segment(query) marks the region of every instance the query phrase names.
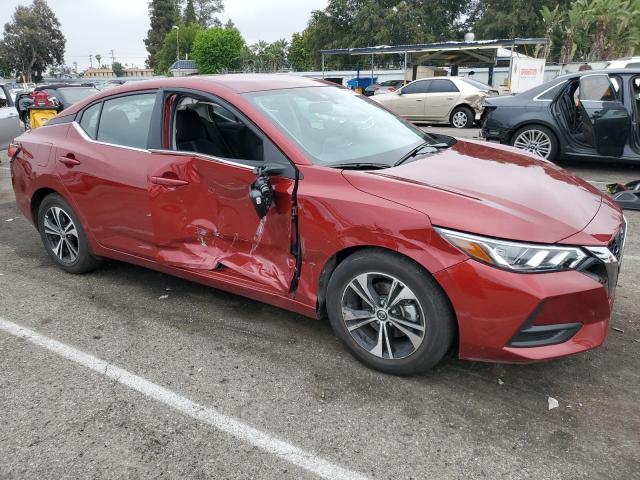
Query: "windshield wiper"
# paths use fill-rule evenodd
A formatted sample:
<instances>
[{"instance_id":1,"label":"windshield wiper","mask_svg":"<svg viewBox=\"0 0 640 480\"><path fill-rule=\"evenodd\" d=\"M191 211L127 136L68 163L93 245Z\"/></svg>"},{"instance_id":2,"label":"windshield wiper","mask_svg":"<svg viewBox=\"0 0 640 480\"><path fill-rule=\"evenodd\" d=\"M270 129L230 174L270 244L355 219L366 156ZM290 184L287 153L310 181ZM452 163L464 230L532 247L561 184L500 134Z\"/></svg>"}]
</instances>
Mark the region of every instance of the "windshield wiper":
<instances>
[{"instance_id":1,"label":"windshield wiper","mask_svg":"<svg viewBox=\"0 0 640 480\"><path fill-rule=\"evenodd\" d=\"M389 168L390 165L382 163L366 163L362 162L358 163L339 163L331 164L327 165L328 167L335 168L356 170L359 169L380 169Z\"/></svg>"},{"instance_id":2,"label":"windshield wiper","mask_svg":"<svg viewBox=\"0 0 640 480\"><path fill-rule=\"evenodd\" d=\"M433 153L439 149L449 148L450 145L446 143L439 143L431 144L426 142L413 149L404 156L393 165L394 167L399 165L403 163L409 159L414 157L421 153L424 150L428 148L432 148L433 150L427 153Z\"/></svg>"}]
</instances>

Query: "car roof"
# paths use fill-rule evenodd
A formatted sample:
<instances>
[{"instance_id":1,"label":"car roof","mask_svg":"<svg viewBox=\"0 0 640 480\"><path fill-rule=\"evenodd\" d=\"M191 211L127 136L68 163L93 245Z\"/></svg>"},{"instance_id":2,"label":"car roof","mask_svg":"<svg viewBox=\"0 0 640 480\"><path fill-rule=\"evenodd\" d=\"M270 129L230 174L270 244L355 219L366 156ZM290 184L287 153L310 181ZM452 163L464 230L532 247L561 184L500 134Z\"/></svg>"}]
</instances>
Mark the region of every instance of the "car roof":
<instances>
[{"instance_id":1,"label":"car roof","mask_svg":"<svg viewBox=\"0 0 640 480\"><path fill-rule=\"evenodd\" d=\"M62 88L67 88L69 87L74 88L78 87L91 88L90 86L79 84L71 84L60 83L56 84L51 84L43 85L35 87L34 91L41 91L46 89L50 89L54 90Z\"/></svg>"},{"instance_id":2,"label":"car roof","mask_svg":"<svg viewBox=\"0 0 640 480\"><path fill-rule=\"evenodd\" d=\"M66 114L73 114L82 109L85 105L98 99L131 92L165 88L183 88L206 91L210 91L213 86L233 94L239 94L260 91L276 90L293 88L314 87L326 87L341 88L340 86L326 81L284 73L282 74L235 74L213 75L199 75L180 77L173 77L136 81L105 90L71 106L65 110Z\"/></svg>"},{"instance_id":3,"label":"car roof","mask_svg":"<svg viewBox=\"0 0 640 480\"><path fill-rule=\"evenodd\" d=\"M599 74L621 74L634 75L640 74L640 68L634 68L630 69L626 68L617 68L615 69L587 70L565 74L554 79L563 79L574 78L586 75Z\"/></svg>"}]
</instances>

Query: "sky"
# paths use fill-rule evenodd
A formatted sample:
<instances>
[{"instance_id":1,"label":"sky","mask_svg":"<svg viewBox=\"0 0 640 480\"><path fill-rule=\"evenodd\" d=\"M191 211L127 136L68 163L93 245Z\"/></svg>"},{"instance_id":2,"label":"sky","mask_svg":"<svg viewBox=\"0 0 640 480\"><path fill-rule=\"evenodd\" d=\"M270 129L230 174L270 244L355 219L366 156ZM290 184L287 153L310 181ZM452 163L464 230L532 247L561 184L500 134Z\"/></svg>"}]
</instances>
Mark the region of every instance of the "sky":
<instances>
[{"instance_id":1,"label":"sky","mask_svg":"<svg viewBox=\"0 0 640 480\"><path fill-rule=\"evenodd\" d=\"M49 5L61 23L61 28L67 40L65 61L67 65L73 66L73 62L77 62L79 70L89 67L89 55L101 54L102 58L101 63L111 64L111 56L110 49L114 51L115 59L121 63L143 67L147 54L143 41L149 28L148 7L148 0L48 0ZM230 17L249 45L260 40L270 42L283 38L289 40L293 33L304 29L310 16L311 11L324 8L328 0L275 0L270 2L263 0L225 0L225 12L219 16L224 23ZM29 5L31 0L0 0L0 27L9 21L17 5Z\"/></svg>"}]
</instances>

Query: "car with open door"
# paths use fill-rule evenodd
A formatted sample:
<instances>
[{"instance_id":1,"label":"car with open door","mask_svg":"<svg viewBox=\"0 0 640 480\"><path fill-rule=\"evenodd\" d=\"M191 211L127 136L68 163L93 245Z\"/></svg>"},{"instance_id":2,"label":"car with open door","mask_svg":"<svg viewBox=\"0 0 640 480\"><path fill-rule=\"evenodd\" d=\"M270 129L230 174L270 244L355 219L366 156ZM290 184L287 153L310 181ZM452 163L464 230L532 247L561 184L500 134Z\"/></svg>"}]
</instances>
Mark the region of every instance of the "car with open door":
<instances>
[{"instance_id":1,"label":"car with open door","mask_svg":"<svg viewBox=\"0 0 640 480\"><path fill-rule=\"evenodd\" d=\"M553 161L562 158L573 158L638 162L640 158L640 132L638 128L640 97L640 68L598 71L585 71L559 77L549 82L517 95L496 97L485 100L485 107L481 122L481 135L487 139L510 145Z\"/></svg>"},{"instance_id":2,"label":"car with open door","mask_svg":"<svg viewBox=\"0 0 640 480\"><path fill-rule=\"evenodd\" d=\"M126 261L278 306L311 317L327 317L336 335L354 356L371 367L393 374L416 374L436 365L449 350L466 359L509 362L533 362L582 352L600 346L607 333L625 241L626 223L618 206L592 186L549 162L504 146L426 133L365 97L320 81L287 75L233 75L162 79L132 83L102 92L70 107L42 127L18 136L9 147L12 181L19 210L35 225L49 259L67 272L78 274L95 270L106 257ZM594 120L593 135L600 135L598 119Z\"/></svg>"}]
</instances>

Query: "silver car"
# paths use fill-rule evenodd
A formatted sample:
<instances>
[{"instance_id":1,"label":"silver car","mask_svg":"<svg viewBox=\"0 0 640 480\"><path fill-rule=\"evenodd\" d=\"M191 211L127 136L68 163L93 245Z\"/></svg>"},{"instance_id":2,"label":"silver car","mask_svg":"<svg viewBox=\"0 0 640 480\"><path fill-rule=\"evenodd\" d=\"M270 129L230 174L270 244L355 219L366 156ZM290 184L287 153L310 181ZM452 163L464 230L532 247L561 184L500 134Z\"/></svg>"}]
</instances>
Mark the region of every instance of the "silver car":
<instances>
[{"instance_id":1,"label":"silver car","mask_svg":"<svg viewBox=\"0 0 640 480\"><path fill-rule=\"evenodd\" d=\"M409 120L432 123L446 123L458 128L471 128L481 115L483 102L486 97L498 95L498 91L493 89L489 86L468 78L456 77L436 77L416 80L391 93L373 96L372 99Z\"/></svg>"},{"instance_id":2,"label":"silver car","mask_svg":"<svg viewBox=\"0 0 640 480\"><path fill-rule=\"evenodd\" d=\"M14 105L14 100L9 89L8 89L6 85L0 85L0 150L6 149L12 140L23 132L23 129L20 123L17 110Z\"/></svg>"}]
</instances>

